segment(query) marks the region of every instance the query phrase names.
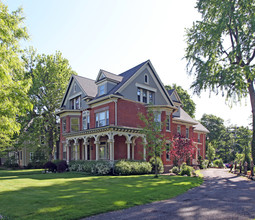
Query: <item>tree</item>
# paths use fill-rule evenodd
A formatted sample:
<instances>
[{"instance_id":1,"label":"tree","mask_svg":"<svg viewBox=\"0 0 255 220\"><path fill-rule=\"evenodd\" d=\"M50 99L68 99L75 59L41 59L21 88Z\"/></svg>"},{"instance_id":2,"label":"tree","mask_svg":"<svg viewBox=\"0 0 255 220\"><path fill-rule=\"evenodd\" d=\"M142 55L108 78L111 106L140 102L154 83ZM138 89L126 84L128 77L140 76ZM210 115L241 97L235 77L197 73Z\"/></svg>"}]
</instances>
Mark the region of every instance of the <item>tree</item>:
<instances>
[{"instance_id":1,"label":"tree","mask_svg":"<svg viewBox=\"0 0 255 220\"><path fill-rule=\"evenodd\" d=\"M172 141L172 147L170 151L170 155L173 155L178 164L189 161L192 157L195 151L195 148L194 148L192 139L187 139L186 137L179 134L178 134L176 135L175 135Z\"/></svg>"},{"instance_id":2,"label":"tree","mask_svg":"<svg viewBox=\"0 0 255 220\"><path fill-rule=\"evenodd\" d=\"M211 114L203 114L202 118L200 120L201 124L205 126L205 127L211 132L207 134L208 140L208 142L212 143L215 147L216 146L225 130L226 129L224 125L224 120L221 118Z\"/></svg>"},{"instance_id":3,"label":"tree","mask_svg":"<svg viewBox=\"0 0 255 220\"><path fill-rule=\"evenodd\" d=\"M33 49L30 49L27 56L23 57L25 64L26 62L27 75L32 78L32 86L29 91L29 97L34 106L32 111L28 112L26 116L23 120L24 129L23 136L20 142L21 144L24 139L29 139L34 140L30 143L37 148L45 148L50 160L52 159L56 142L59 138L58 123L58 118L56 114L59 109L65 90L71 75L76 73L71 68L67 59L63 58L61 53L57 52L53 55L37 55Z\"/></svg>"},{"instance_id":4,"label":"tree","mask_svg":"<svg viewBox=\"0 0 255 220\"><path fill-rule=\"evenodd\" d=\"M187 91L182 88L181 86L177 86L176 84L172 84L172 86L168 85L165 86L166 90L170 90L175 89L179 96L182 102L182 107L186 113L187 112L192 118L195 118L196 105L192 99L191 98Z\"/></svg>"},{"instance_id":5,"label":"tree","mask_svg":"<svg viewBox=\"0 0 255 220\"><path fill-rule=\"evenodd\" d=\"M187 61L187 70L189 74L195 74L195 80L191 86L196 94L200 94L202 90L208 90L218 93L220 90L224 96L226 92L226 99L231 98L235 101L238 101L249 94L251 104L253 119L253 137L251 146L253 161L255 161L255 92L254 88L255 80L254 62L255 54L255 9L254 0L216 0L212 1L208 0L198 0L196 7L201 15L203 20L195 22L191 28L187 30L187 46L185 54Z\"/></svg>"},{"instance_id":6,"label":"tree","mask_svg":"<svg viewBox=\"0 0 255 220\"><path fill-rule=\"evenodd\" d=\"M30 80L24 77L24 66L20 58L22 51L20 47L20 41L28 39L26 28L23 24L22 10L21 8L10 13L9 14L8 9L0 0L0 151L5 149L9 145L14 134L20 131L20 125L16 117L25 114L26 110L31 108L32 106L27 95L30 85Z\"/></svg>"},{"instance_id":7,"label":"tree","mask_svg":"<svg viewBox=\"0 0 255 220\"><path fill-rule=\"evenodd\" d=\"M207 157L209 161L209 164L214 160L215 156L215 150L211 143L208 144L207 153Z\"/></svg>"},{"instance_id":8,"label":"tree","mask_svg":"<svg viewBox=\"0 0 255 220\"><path fill-rule=\"evenodd\" d=\"M161 153L165 148L166 141L164 136L161 131L161 128L166 125L163 125L166 123L161 123L159 119L160 117L159 118L160 111L156 110L153 111L152 106L149 106L149 107L146 114L141 114L143 113L139 112L139 119L143 122L144 126L143 125L141 133L145 135L147 141L143 144L146 149L147 154L153 158L155 162L155 176L153 177L157 178L158 176L158 159L156 158L160 157Z\"/></svg>"}]
</instances>

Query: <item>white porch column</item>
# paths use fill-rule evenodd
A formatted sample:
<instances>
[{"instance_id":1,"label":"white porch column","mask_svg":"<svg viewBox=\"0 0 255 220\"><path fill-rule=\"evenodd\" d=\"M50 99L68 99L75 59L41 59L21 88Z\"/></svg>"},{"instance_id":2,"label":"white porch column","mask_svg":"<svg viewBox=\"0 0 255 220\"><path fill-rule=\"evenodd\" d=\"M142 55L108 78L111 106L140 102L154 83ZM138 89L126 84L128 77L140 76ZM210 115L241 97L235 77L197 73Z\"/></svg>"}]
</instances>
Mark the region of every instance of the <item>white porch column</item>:
<instances>
[{"instance_id":1,"label":"white porch column","mask_svg":"<svg viewBox=\"0 0 255 220\"><path fill-rule=\"evenodd\" d=\"M130 160L130 144L133 142L129 141L126 141L127 147L127 159ZM133 153L132 152L132 154L133 154Z\"/></svg>"},{"instance_id":2,"label":"white porch column","mask_svg":"<svg viewBox=\"0 0 255 220\"><path fill-rule=\"evenodd\" d=\"M146 162L146 148L145 146L143 150L144 152L144 159Z\"/></svg>"},{"instance_id":3,"label":"white porch column","mask_svg":"<svg viewBox=\"0 0 255 220\"><path fill-rule=\"evenodd\" d=\"M78 160L78 140L75 140L75 144L74 142L75 148L75 160Z\"/></svg>"},{"instance_id":4,"label":"white porch column","mask_svg":"<svg viewBox=\"0 0 255 220\"><path fill-rule=\"evenodd\" d=\"M110 145L110 161L114 161L114 140L113 139L109 139L108 142Z\"/></svg>"},{"instance_id":5,"label":"white porch column","mask_svg":"<svg viewBox=\"0 0 255 220\"><path fill-rule=\"evenodd\" d=\"M132 143L132 160L134 160L134 151L135 143Z\"/></svg>"},{"instance_id":6,"label":"white porch column","mask_svg":"<svg viewBox=\"0 0 255 220\"><path fill-rule=\"evenodd\" d=\"M99 160L99 146L100 142L98 141L93 142L96 144L96 160Z\"/></svg>"},{"instance_id":7,"label":"white porch column","mask_svg":"<svg viewBox=\"0 0 255 220\"><path fill-rule=\"evenodd\" d=\"M69 152L70 154L69 149L69 142L67 139L66 144L66 160L68 164L69 162Z\"/></svg>"},{"instance_id":8,"label":"white porch column","mask_svg":"<svg viewBox=\"0 0 255 220\"><path fill-rule=\"evenodd\" d=\"M88 151L88 144L90 143L86 142L84 147L85 153L85 158L83 159L88 160L88 153L87 155Z\"/></svg>"}]
</instances>

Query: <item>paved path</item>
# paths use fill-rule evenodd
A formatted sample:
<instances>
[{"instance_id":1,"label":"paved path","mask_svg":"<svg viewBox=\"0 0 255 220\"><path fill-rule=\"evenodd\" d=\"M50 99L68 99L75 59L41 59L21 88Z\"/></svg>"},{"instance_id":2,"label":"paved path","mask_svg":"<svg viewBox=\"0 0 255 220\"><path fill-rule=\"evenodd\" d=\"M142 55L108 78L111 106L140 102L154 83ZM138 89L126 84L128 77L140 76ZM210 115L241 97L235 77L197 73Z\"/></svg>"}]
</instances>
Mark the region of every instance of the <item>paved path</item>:
<instances>
[{"instance_id":1,"label":"paved path","mask_svg":"<svg viewBox=\"0 0 255 220\"><path fill-rule=\"evenodd\" d=\"M220 169L209 169L203 171L204 179L204 183L198 187L190 190L184 194L176 197L174 199L166 200L145 205L138 206L123 210L102 214L88 218L92 220L103 219L103 220L118 219L124 220L125 219L140 220L144 219L148 220L153 219L172 219L176 220L183 219L195 220L200 219L255 219L255 181L249 181L243 177L238 177L235 175L228 173L228 170Z\"/></svg>"}]
</instances>

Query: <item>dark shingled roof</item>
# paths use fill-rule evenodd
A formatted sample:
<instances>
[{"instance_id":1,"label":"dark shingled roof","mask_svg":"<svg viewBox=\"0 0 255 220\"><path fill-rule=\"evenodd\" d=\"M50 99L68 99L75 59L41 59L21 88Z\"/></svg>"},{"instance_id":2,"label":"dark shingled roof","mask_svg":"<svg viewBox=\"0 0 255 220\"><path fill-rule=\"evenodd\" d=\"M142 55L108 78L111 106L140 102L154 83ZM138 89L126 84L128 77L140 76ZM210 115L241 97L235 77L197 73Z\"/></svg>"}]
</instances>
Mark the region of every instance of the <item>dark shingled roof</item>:
<instances>
[{"instance_id":1,"label":"dark shingled roof","mask_svg":"<svg viewBox=\"0 0 255 220\"><path fill-rule=\"evenodd\" d=\"M94 80L86 78L81 76L73 75L73 76L77 81L80 85L87 95L87 96L94 97L96 96L97 92L97 85L96 85Z\"/></svg>"},{"instance_id":2,"label":"dark shingled roof","mask_svg":"<svg viewBox=\"0 0 255 220\"><path fill-rule=\"evenodd\" d=\"M115 81L121 82L123 77L109 72L104 70L100 70L105 76L107 78L111 79ZM100 79L99 81L101 81Z\"/></svg>"},{"instance_id":3,"label":"dark shingled roof","mask_svg":"<svg viewBox=\"0 0 255 220\"><path fill-rule=\"evenodd\" d=\"M167 90L167 91L170 96L170 98L175 89L170 89L172 90Z\"/></svg>"}]
</instances>

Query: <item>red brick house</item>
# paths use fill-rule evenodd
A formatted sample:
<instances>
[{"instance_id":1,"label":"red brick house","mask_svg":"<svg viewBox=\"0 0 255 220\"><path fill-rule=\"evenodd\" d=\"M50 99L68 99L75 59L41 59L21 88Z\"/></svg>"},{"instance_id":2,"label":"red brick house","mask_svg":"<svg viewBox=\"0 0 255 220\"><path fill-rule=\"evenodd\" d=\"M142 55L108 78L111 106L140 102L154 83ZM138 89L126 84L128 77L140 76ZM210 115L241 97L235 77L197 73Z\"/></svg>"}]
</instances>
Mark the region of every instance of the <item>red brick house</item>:
<instances>
[{"instance_id":1,"label":"red brick house","mask_svg":"<svg viewBox=\"0 0 255 220\"><path fill-rule=\"evenodd\" d=\"M58 114L60 117L60 158L68 161L73 160L112 160L127 159L140 160L147 159L146 150L142 144L145 139L144 135L139 131L142 124L138 116L138 112L145 113L149 104L156 108L160 113L158 120L167 122L166 126L161 130L169 140L178 132L186 136L193 139L196 147L196 160L198 155L205 157L205 138L208 130L188 115L181 107L181 101L176 90L166 91L163 84L150 61L150 59L118 75L102 70L100 70L95 81L84 77L73 75L70 80L61 104L61 109ZM162 155L162 159L165 166L171 166L173 162L171 157L168 153L170 145L170 140L166 146L166 150Z\"/></svg>"}]
</instances>

